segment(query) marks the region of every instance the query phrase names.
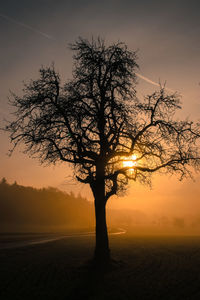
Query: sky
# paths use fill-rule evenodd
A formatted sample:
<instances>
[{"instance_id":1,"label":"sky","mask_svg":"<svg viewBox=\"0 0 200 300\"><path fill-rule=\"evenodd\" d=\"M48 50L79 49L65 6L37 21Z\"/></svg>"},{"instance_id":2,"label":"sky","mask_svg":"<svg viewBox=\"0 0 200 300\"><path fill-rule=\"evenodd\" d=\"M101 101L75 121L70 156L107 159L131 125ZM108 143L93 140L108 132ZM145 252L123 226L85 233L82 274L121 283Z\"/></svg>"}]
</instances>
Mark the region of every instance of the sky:
<instances>
[{"instance_id":1,"label":"sky","mask_svg":"<svg viewBox=\"0 0 200 300\"><path fill-rule=\"evenodd\" d=\"M69 48L69 43L73 43L79 36L86 38L101 36L108 44L118 41L125 42L130 50L138 50L138 61L139 67L137 88L139 98L155 90L159 82L165 83L169 91L178 91L182 97L183 108L181 114L184 118L188 116L195 120L200 119L200 20L199 16L200 2L192 0L188 1L169 0L165 1L104 0L100 1L94 0L9 0L5 1L0 0L0 34L1 40L0 47L1 51L0 60L0 128L4 123L4 119L9 119L12 109L8 104L8 98L10 90L19 95L22 93L23 81L27 82L31 79L37 78L40 65L48 66L54 61L56 69L61 75L63 82L71 77L72 65L72 54ZM119 208L123 207L165 214L167 211L174 214L195 213L200 207L200 200L199 175L195 175L195 182L188 180L180 182L174 177L155 176L152 189L131 183L127 194L121 198L113 197L109 202L109 206ZM20 184L38 187L53 186L69 191L74 190L93 199L88 187L73 181L71 177L72 170L69 166L60 164L47 167L42 166L35 160L22 153L22 148L16 149L11 158L7 155L10 145L8 136L0 131L0 178L6 177L9 182L16 181Z\"/></svg>"}]
</instances>

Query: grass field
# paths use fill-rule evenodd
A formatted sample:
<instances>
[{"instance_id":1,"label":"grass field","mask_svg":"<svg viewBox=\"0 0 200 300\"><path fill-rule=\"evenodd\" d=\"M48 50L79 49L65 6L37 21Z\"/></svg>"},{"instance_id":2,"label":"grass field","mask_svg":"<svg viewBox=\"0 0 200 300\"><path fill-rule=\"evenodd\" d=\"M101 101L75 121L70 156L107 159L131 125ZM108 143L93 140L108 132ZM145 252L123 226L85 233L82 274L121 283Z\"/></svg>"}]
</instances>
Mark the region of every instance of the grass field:
<instances>
[{"instance_id":1,"label":"grass field","mask_svg":"<svg viewBox=\"0 0 200 300\"><path fill-rule=\"evenodd\" d=\"M110 236L110 245L113 257L120 262L114 268L104 273L87 268L85 263L93 256L94 237L85 236L60 240L44 244L35 245L13 249L0 249L0 299L3 300L11 299L15 300L32 299L53 299L57 300L84 299L113 299L117 300L134 299L167 299L171 300L178 299L182 300L193 299L200 299L200 237L136 237L127 234L116 236Z\"/></svg>"}]
</instances>

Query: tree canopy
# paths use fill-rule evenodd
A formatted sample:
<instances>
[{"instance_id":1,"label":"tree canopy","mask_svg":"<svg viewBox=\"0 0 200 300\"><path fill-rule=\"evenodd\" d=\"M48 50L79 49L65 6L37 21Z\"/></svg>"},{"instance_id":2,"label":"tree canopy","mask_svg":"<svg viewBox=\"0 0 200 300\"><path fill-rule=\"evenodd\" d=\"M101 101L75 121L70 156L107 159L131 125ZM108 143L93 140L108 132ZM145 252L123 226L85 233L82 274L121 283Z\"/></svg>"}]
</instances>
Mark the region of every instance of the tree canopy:
<instances>
[{"instance_id":1,"label":"tree canopy","mask_svg":"<svg viewBox=\"0 0 200 300\"><path fill-rule=\"evenodd\" d=\"M174 118L175 111L181 108L180 99L177 93L167 94L164 87L142 99L138 99L135 88L136 78L135 71L138 66L136 62L136 53L127 50L127 46L122 43L117 43L107 47L102 39L89 41L81 38L70 46L74 53L74 60L73 79L62 85L60 77L53 66L39 69L40 77L26 84L23 91L24 95L20 97L13 94L11 104L17 108L15 121L11 122L6 128L11 134L11 139L15 146L21 142L25 145L25 151L31 155L39 158L42 163L54 163L60 160L74 164L76 177L80 182L92 184L95 182L97 161L101 160L105 166L106 200L112 195L124 190L129 179L138 180L144 183L150 183L150 177L153 172L161 170L171 173L178 173L181 179L191 171L190 167L199 168L199 154L197 141L199 137L199 125L187 120L179 121ZM135 162L131 164L122 163L127 160Z\"/></svg>"}]
</instances>

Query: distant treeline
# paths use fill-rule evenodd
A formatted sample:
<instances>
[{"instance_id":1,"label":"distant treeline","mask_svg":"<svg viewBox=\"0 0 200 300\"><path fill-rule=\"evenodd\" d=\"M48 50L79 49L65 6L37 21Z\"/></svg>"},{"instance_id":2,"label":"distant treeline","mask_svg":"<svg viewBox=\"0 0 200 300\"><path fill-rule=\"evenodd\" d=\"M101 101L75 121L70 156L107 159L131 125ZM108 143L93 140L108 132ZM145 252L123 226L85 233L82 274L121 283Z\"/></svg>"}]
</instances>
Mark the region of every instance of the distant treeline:
<instances>
[{"instance_id":1,"label":"distant treeline","mask_svg":"<svg viewBox=\"0 0 200 300\"><path fill-rule=\"evenodd\" d=\"M88 201L80 195L76 196L72 193L67 193L51 187L40 189L18 185L17 183L9 184L4 177L0 182L0 232L54 232L71 230L94 230L95 226L94 204ZM149 215L139 210L127 209L113 210L115 209L107 209L107 218L108 228L113 229L122 228L133 234L183 234L187 235L194 234L200 234L200 213L197 212L195 215L175 216L165 215Z\"/></svg>"},{"instance_id":2,"label":"distant treeline","mask_svg":"<svg viewBox=\"0 0 200 300\"><path fill-rule=\"evenodd\" d=\"M0 232L5 231L33 231L64 230L67 228L87 228L94 227L94 213L93 205L84 198L80 196L76 197L72 192L69 194L52 187L48 188L38 189L31 187L27 187L19 185L15 182L14 184L8 184L4 177L0 182Z\"/></svg>"}]
</instances>

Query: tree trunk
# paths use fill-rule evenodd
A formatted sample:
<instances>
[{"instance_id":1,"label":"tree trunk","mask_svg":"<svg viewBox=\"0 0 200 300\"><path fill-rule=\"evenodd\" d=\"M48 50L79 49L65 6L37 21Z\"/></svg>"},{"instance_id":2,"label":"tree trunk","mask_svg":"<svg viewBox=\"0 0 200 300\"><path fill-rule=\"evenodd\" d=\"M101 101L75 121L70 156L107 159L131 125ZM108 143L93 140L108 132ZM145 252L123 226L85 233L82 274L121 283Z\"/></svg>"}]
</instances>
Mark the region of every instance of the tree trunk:
<instances>
[{"instance_id":1,"label":"tree trunk","mask_svg":"<svg viewBox=\"0 0 200 300\"><path fill-rule=\"evenodd\" d=\"M101 164L98 169L98 166L97 169L97 173L96 182L94 186L93 187L93 192L95 200L95 205L96 227L96 243L94 256L94 260L98 263L107 263L110 259L110 254L108 237L106 219L106 209L105 192L105 188L104 171L103 164Z\"/></svg>"},{"instance_id":2,"label":"tree trunk","mask_svg":"<svg viewBox=\"0 0 200 300\"><path fill-rule=\"evenodd\" d=\"M108 237L106 219L106 206L104 202L100 197L98 194L95 199L95 206L96 226L96 242L94 258L96 262L103 263L107 263L110 259L110 254Z\"/></svg>"}]
</instances>

